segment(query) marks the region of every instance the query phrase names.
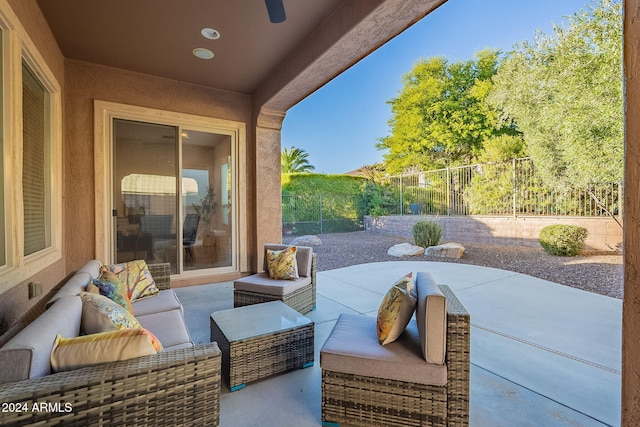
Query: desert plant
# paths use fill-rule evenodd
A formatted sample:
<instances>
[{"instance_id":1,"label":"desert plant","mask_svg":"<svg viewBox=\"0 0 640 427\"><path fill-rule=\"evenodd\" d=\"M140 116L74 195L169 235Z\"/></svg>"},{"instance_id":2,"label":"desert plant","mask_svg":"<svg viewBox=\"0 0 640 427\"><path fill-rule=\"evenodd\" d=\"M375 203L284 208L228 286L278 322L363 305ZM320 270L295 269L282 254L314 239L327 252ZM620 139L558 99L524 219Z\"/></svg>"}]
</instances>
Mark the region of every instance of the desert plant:
<instances>
[{"instance_id":1,"label":"desert plant","mask_svg":"<svg viewBox=\"0 0 640 427\"><path fill-rule=\"evenodd\" d=\"M557 224L544 227L540 232L539 241L545 252L552 255L569 256L574 256L580 253L584 246L584 242L589 232L583 227L569 225Z\"/></svg>"},{"instance_id":2,"label":"desert plant","mask_svg":"<svg viewBox=\"0 0 640 427\"><path fill-rule=\"evenodd\" d=\"M443 230L441 225L434 221L420 221L415 224L413 228L413 235L415 244L424 247L434 246L438 244L442 235Z\"/></svg>"}]
</instances>

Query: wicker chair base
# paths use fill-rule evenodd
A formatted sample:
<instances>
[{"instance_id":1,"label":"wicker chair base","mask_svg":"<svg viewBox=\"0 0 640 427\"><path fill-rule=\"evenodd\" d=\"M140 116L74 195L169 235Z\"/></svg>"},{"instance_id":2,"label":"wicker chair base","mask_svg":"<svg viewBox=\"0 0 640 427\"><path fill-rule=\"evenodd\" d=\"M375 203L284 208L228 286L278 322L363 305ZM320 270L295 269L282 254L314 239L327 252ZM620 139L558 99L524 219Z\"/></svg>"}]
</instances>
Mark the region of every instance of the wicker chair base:
<instances>
[{"instance_id":1,"label":"wicker chair base","mask_svg":"<svg viewBox=\"0 0 640 427\"><path fill-rule=\"evenodd\" d=\"M211 318L211 340L217 342L222 353L222 372L231 391L237 390L244 387L246 383L290 370L304 368L312 366L314 362L314 326L313 322L297 328L244 340L229 342L216 323Z\"/></svg>"},{"instance_id":2,"label":"wicker chair base","mask_svg":"<svg viewBox=\"0 0 640 427\"><path fill-rule=\"evenodd\" d=\"M347 374L322 370L322 415L323 425L332 426L344 425L368 427L376 425L411 426L447 426L447 388Z\"/></svg>"},{"instance_id":3,"label":"wicker chair base","mask_svg":"<svg viewBox=\"0 0 640 427\"><path fill-rule=\"evenodd\" d=\"M240 290L234 290L234 307L238 307L278 300L283 302L290 307L303 314L305 314L315 309L315 282L308 285L281 297L273 295L251 292Z\"/></svg>"}]
</instances>

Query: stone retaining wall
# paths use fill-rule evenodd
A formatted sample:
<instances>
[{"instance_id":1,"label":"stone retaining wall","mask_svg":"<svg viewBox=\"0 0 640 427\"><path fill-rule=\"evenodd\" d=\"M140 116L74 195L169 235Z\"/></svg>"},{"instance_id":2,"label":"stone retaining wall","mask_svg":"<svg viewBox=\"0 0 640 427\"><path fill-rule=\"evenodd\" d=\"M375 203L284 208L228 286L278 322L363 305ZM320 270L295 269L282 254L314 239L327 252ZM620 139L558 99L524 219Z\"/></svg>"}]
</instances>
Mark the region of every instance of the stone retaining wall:
<instances>
[{"instance_id":1,"label":"stone retaining wall","mask_svg":"<svg viewBox=\"0 0 640 427\"><path fill-rule=\"evenodd\" d=\"M622 230L612 218L564 217L515 217L467 216L439 216L407 215L401 216L397 215L374 218L369 216L365 216L365 229L393 235L413 238L413 226L417 221L434 220L443 226L442 242L455 242L477 244L521 246L539 247L538 237L541 229L546 226L556 224L578 225L587 229L589 234L585 242L585 251L613 251L622 246Z\"/></svg>"}]
</instances>

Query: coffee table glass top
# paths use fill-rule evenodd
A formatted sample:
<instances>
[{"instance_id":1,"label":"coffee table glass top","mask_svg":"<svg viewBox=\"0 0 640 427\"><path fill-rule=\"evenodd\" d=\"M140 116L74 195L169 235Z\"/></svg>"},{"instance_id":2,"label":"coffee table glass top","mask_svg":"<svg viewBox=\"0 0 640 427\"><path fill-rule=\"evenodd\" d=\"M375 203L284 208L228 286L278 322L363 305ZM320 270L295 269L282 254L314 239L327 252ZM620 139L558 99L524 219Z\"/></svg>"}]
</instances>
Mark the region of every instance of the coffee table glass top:
<instances>
[{"instance_id":1,"label":"coffee table glass top","mask_svg":"<svg viewBox=\"0 0 640 427\"><path fill-rule=\"evenodd\" d=\"M229 342L242 340L270 334L275 332L284 331L300 327L312 323L312 321L287 305L280 301L268 302L219 311L212 313L211 316Z\"/></svg>"}]
</instances>

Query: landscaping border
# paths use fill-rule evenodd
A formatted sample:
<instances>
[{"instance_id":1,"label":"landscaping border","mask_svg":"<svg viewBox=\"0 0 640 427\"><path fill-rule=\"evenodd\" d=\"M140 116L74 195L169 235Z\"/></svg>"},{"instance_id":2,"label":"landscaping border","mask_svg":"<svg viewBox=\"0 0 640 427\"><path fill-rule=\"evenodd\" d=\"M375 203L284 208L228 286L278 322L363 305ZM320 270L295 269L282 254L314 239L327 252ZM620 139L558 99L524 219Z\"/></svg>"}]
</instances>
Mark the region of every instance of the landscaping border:
<instances>
[{"instance_id":1,"label":"landscaping border","mask_svg":"<svg viewBox=\"0 0 640 427\"><path fill-rule=\"evenodd\" d=\"M604 217L508 217L486 216L441 216L419 215L392 215L376 217L365 216L365 229L391 235L412 238L413 225L419 221L432 220L440 223L443 227L442 241L453 241L463 243L469 243L493 245L539 247L538 235L541 229L546 226L556 224L576 225L586 228L589 234L585 242L585 251L605 252L618 251L622 242L622 230L612 218Z\"/></svg>"}]
</instances>

